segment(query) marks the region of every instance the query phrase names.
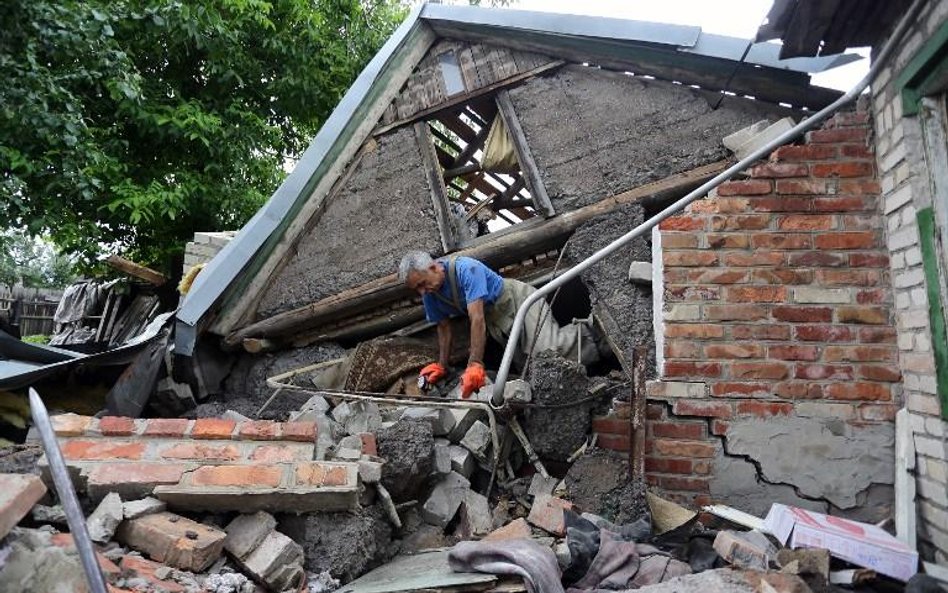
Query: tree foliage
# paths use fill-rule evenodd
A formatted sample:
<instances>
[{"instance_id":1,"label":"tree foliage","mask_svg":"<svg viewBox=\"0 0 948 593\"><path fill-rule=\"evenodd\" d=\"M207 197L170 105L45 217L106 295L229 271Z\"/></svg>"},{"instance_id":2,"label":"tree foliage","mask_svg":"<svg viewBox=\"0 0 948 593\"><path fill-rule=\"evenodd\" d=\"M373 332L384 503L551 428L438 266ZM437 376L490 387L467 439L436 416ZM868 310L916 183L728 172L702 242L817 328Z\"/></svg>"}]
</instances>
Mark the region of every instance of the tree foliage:
<instances>
[{"instance_id":1,"label":"tree foliage","mask_svg":"<svg viewBox=\"0 0 948 593\"><path fill-rule=\"evenodd\" d=\"M397 0L7 0L0 7L0 180L0 194L7 205L0 209L0 228L26 228L30 234L47 234L57 245L92 262L103 250L120 252L145 264L167 269L169 257L181 251L193 232L239 228L262 204L284 177L284 164L299 155L354 79L404 16L406 8Z\"/></svg>"},{"instance_id":2,"label":"tree foliage","mask_svg":"<svg viewBox=\"0 0 948 593\"><path fill-rule=\"evenodd\" d=\"M72 259L59 252L50 242L38 237L31 237L19 232L0 232L0 285L5 285L12 288L17 282L28 288L64 288L72 282L75 277Z\"/></svg>"}]
</instances>

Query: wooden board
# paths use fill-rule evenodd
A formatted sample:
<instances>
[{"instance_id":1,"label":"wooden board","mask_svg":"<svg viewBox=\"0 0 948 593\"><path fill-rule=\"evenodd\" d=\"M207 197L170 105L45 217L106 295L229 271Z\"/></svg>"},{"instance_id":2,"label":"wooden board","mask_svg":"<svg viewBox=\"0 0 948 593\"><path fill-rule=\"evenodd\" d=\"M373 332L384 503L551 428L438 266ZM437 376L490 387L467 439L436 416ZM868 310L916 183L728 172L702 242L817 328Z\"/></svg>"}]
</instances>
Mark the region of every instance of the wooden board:
<instances>
[{"instance_id":1,"label":"wooden board","mask_svg":"<svg viewBox=\"0 0 948 593\"><path fill-rule=\"evenodd\" d=\"M485 591L494 587L498 581L498 576L484 573L458 573L453 571L448 564L448 550L439 550L400 557L362 576L339 589L337 593L397 593L414 591L450 590Z\"/></svg>"}]
</instances>

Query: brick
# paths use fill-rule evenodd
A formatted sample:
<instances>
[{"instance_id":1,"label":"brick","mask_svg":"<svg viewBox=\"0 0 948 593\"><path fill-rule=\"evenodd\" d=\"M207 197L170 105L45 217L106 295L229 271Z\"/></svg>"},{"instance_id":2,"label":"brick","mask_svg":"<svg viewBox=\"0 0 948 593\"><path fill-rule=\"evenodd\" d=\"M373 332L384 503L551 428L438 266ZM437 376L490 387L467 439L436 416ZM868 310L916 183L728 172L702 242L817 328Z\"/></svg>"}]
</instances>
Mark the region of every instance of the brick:
<instances>
[{"instance_id":1,"label":"brick","mask_svg":"<svg viewBox=\"0 0 948 593\"><path fill-rule=\"evenodd\" d=\"M846 212L869 211L875 211L876 207L876 199L867 197L857 196L844 196L842 197L821 197L813 199L811 205L812 210L818 212Z\"/></svg>"},{"instance_id":2,"label":"brick","mask_svg":"<svg viewBox=\"0 0 948 593\"><path fill-rule=\"evenodd\" d=\"M160 418L156 419L151 419L147 420L142 436L151 437L162 437L179 438L186 435L191 420L180 418Z\"/></svg>"},{"instance_id":3,"label":"brick","mask_svg":"<svg viewBox=\"0 0 948 593\"><path fill-rule=\"evenodd\" d=\"M816 271L816 283L824 286L872 286L880 284L880 275L877 270L843 269L827 269Z\"/></svg>"},{"instance_id":4,"label":"brick","mask_svg":"<svg viewBox=\"0 0 948 593\"><path fill-rule=\"evenodd\" d=\"M705 270L689 270L686 275L688 283L703 284L732 284L745 282L748 277L749 272L745 270L735 269L709 269Z\"/></svg>"},{"instance_id":5,"label":"brick","mask_svg":"<svg viewBox=\"0 0 948 593\"><path fill-rule=\"evenodd\" d=\"M897 358L897 352L895 348L891 346L863 346L827 346L824 350L824 360L827 362L894 362Z\"/></svg>"},{"instance_id":6,"label":"brick","mask_svg":"<svg viewBox=\"0 0 948 593\"><path fill-rule=\"evenodd\" d=\"M188 465L165 462L140 462L138 463L102 463L96 464L88 471L87 488L90 498L99 498L114 490L125 500L133 500L151 495L155 487L161 485L179 483Z\"/></svg>"},{"instance_id":7,"label":"brick","mask_svg":"<svg viewBox=\"0 0 948 593\"><path fill-rule=\"evenodd\" d=\"M47 490L41 479L37 476L29 474L20 474L0 473L0 539L4 538L30 511L37 502L46 494Z\"/></svg>"},{"instance_id":8,"label":"brick","mask_svg":"<svg viewBox=\"0 0 948 593\"><path fill-rule=\"evenodd\" d=\"M708 478L683 477L677 476L657 476L657 485L664 490L692 491L699 492L709 492L710 487Z\"/></svg>"},{"instance_id":9,"label":"brick","mask_svg":"<svg viewBox=\"0 0 948 593\"><path fill-rule=\"evenodd\" d=\"M763 214L753 214L751 215L721 216L715 216L710 219L710 227L712 231L758 230L768 229L773 218L769 215ZM664 236L662 240L664 245Z\"/></svg>"},{"instance_id":10,"label":"brick","mask_svg":"<svg viewBox=\"0 0 948 593\"><path fill-rule=\"evenodd\" d=\"M768 348L768 357L783 360L792 360L813 361L819 359L820 353L820 347L809 345L770 345Z\"/></svg>"},{"instance_id":11,"label":"brick","mask_svg":"<svg viewBox=\"0 0 948 593\"><path fill-rule=\"evenodd\" d=\"M690 212L713 213L740 213L747 210L749 201L748 198L730 197L723 197L717 196L712 199L704 200L697 202L690 207Z\"/></svg>"},{"instance_id":12,"label":"brick","mask_svg":"<svg viewBox=\"0 0 948 593\"><path fill-rule=\"evenodd\" d=\"M247 460L266 464L281 463L300 461L306 461L312 459L312 451L301 448L290 447L282 445L262 445L254 447Z\"/></svg>"},{"instance_id":13,"label":"brick","mask_svg":"<svg viewBox=\"0 0 948 593\"><path fill-rule=\"evenodd\" d=\"M813 279L813 272L809 270L783 269L759 269L753 271L753 281L771 284L783 284L787 285L806 284L812 283Z\"/></svg>"},{"instance_id":14,"label":"brick","mask_svg":"<svg viewBox=\"0 0 948 593\"><path fill-rule=\"evenodd\" d=\"M237 438L244 440L276 440L281 437L282 429L282 424L274 421L263 420L241 422L237 427Z\"/></svg>"},{"instance_id":15,"label":"brick","mask_svg":"<svg viewBox=\"0 0 948 593\"><path fill-rule=\"evenodd\" d=\"M758 382L719 382L711 385L711 394L715 397L739 398L758 397L769 397L772 393L772 386L770 383Z\"/></svg>"},{"instance_id":16,"label":"brick","mask_svg":"<svg viewBox=\"0 0 948 593\"><path fill-rule=\"evenodd\" d=\"M841 216L839 228L842 230L856 231L881 229L883 222L881 217L871 214L847 214Z\"/></svg>"},{"instance_id":17,"label":"brick","mask_svg":"<svg viewBox=\"0 0 948 593\"><path fill-rule=\"evenodd\" d=\"M814 130L806 134L807 142L814 144L831 143L866 143L868 134L866 128L843 128Z\"/></svg>"},{"instance_id":18,"label":"brick","mask_svg":"<svg viewBox=\"0 0 948 593\"><path fill-rule=\"evenodd\" d=\"M778 397L786 399L819 399L823 397L823 389L821 385L812 383L786 382L775 385L774 392Z\"/></svg>"},{"instance_id":19,"label":"brick","mask_svg":"<svg viewBox=\"0 0 948 593\"><path fill-rule=\"evenodd\" d=\"M812 210L813 198L809 196L788 195L773 197L761 197L753 199L752 210L760 212L807 212ZM784 183L782 180L777 183Z\"/></svg>"},{"instance_id":20,"label":"brick","mask_svg":"<svg viewBox=\"0 0 948 593\"><path fill-rule=\"evenodd\" d=\"M870 404L860 406L858 409L861 419L867 421L879 421L894 422L896 414L899 408L893 405L883 405Z\"/></svg>"},{"instance_id":21,"label":"brick","mask_svg":"<svg viewBox=\"0 0 948 593\"><path fill-rule=\"evenodd\" d=\"M784 302L787 298L787 289L782 286L733 286L726 289L726 299L733 302Z\"/></svg>"},{"instance_id":22,"label":"brick","mask_svg":"<svg viewBox=\"0 0 948 593\"><path fill-rule=\"evenodd\" d=\"M718 436L722 436L726 435L730 425L728 421L717 419L712 419L710 425L710 430L711 434Z\"/></svg>"},{"instance_id":23,"label":"brick","mask_svg":"<svg viewBox=\"0 0 948 593\"><path fill-rule=\"evenodd\" d=\"M777 228L781 230L790 231L805 231L828 230L833 228L835 221L833 215L788 215L777 218Z\"/></svg>"},{"instance_id":24,"label":"brick","mask_svg":"<svg viewBox=\"0 0 948 593\"><path fill-rule=\"evenodd\" d=\"M265 487L274 488L280 485L283 472L281 466L269 465L228 465L224 466L202 466L191 472L191 486L228 487Z\"/></svg>"},{"instance_id":25,"label":"brick","mask_svg":"<svg viewBox=\"0 0 948 593\"><path fill-rule=\"evenodd\" d=\"M708 233L706 237L709 249L746 249L749 245L749 235L733 233Z\"/></svg>"},{"instance_id":26,"label":"brick","mask_svg":"<svg viewBox=\"0 0 948 593\"><path fill-rule=\"evenodd\" d=\"M622 435L630 432L630 421L612 417L602 416L593 418L592 423L593 431L601 434L605 433Z\"/></svg>"},{"instance_id":27,"label":"brick","mask_svg":"<svg viewBox=\"0 0 948 593\"><path fill-rule=\"evenodd\" d=\"M731 338L737 340L789 340L791 336L790 326L782 325L766 324L764 325L735 325L731 327Z\"/></svg>"},{"instance_id":28,"label":"brick","mask_svg":"<svg viewBox=\"0 0 948 593\"><path fill-rule=\"evenodd\" d=\"M794 405L789 403L781 402L747 401L741 401L736 403L736 411L737 415L750 415L764 418L776 416L788 416L792 414L794 410Z\"/></svg>"},{"instance_id":29,"label":"brick","mask_svg":"<svg viewBox=\"0 0 948 593\"><path fill-rule=\"evenodd\" d=\"M872 175L875 170L871 161L838 161L840 162L824 163L815 164L811 166L811 175L814 177L838 177L842 178L863 177L867 177Z\"/></svg>"},{"instance_id":30,"label":"brick","mask_svg":"<svg viewBox=\"0 0 948 593\"><path fill-rule=\"evenodd\" d=\"M230 439L236 427L236 421L217 418L200 418L195 421L191 433L191 437L197 439Z\"/></svg>"},{"instance_id":31,"label":"brick","mask_svg":"<svg viewBox=\"0 0 948 593\"><path fill-rule=\"evenodd\" d=\"M661 236L661 245L663 249L693 249L698 247L698 237L696 234L674 233L665 232Z\"/></svg>"},{"instance_id":32,"label":"brick","mask_svg":"<svg viewBox=\"0 0 948 593\"><path fill-rule=\"evenodd\" d=\"M317 427L315 422L288 422L283 424L283 439L288 441L305 442L314 442L317 435Z\"/></svg>"},{"instance_id":33,"label":"brick","mask_svg":"<svg viewBox=\"0 0 948 593\"><path fill-rule=\"evenodd\" d=\"M752 236L752 247L756 249L767 249L790 250L811 249L813 244L811 236L807 234L791 233L762 233Z\"/></svg>"},{"instance_id":34,"label":"brick","mask_svg":"<svg viewBox=\"0 0 948 593\"><path fill-rule=\"evenodd\" d=\"M714 339L724 337L724 327L719 325L707 324L690 324L670 323L666 325L665 337L670 338Z\"/></svg>"},{"instance_id":35,"label":"brick","mask_svg":"<svg viewBox=\"0 0 948 593\"><path fill-rule=\"evenodd\" d=\"M747 267L766 266L770 267L783 265L786 258L784 253L769 251L758 251L751 253L729 253L724 255L724 265L734 267Z\"/></svg>"},{"instance_id":36,"label":"brick","mask_svg":"<svg viewBox=\"0 0 948 593\"><path fill-rule=\"evenodd\" d=\"M862 327L858 329L858 340L863 343L895 343L897 338L897 330L893 327Z\"/></svg>"},{"instance_id":37,"label":"brick","mask_svg":"<svg viewBox=\"0 0 948 593\"><path fill-rule=\"evenodd\" d=\"M849 249L868 249L878 246L877 233L873 231L853 231L851 232L834 232L817 234L815 237L815 245L817 249L825 249L829 250L838 249L844 250Z\"/></svg>"},{"instance_id":38,"label":"brick","mask_svg":"<svg viewBox=\"0 0 948 593\"><path fill-rule=\"evenodd\" d=\"M853 267L887 268L889 265L889 257L887 254L877 253L853 253L849 255L849 265Z\"/></svg>"},{"instance_id":39,"label":"brick","mask_svg":"<svg viewBox=\"0 0 948 593\"><path fill-rule=\"evenodd\" d=\"M377 456L378 454L376 437L374 433L360 433L359 436L362 442L362 451L363 455L368 455Z\"/></svg>"},{"instance_id":40,"label":"brick","mask_svg":"<svg viewBox=\"0 0 948 593\"><path fill-rule=\"evenodd\" d=\"M631 441L629 435L600 434L597 439L597 443L600 447L614 451L627 452L631 451Z\"/></svg>"},{"instance_id":41,"label":"brick","mask_svg":"<svg viewBox=\"0 0 948 593\"><path fill-rule=\"evenodd\" d=\"M794 301L803 304L845 304L851 302L851 294L849 290L844 288L821 288L806 286L792 288Z\"/></svg>"},{"instance_id":42,"label":"brick","mask_svg":"<svg viewBox=\"0 0 948 593\"><path fill-rule=\"evenodd\" d=\"M884 325L889 323L889 316L888 309L883 307L851 306L844 306L836 308L837 322L844 323L864 324L879 325Z\"/></svg>"},{"instance_id":43,"label":"brick","mask_svg":"<svg viewBox=\"0 0 948 593\"><path fill-rule=\"evenodd\" d=\"M778 162L793 162L830 159L837 157L837 149L835 146L807 145L791 145L778 147L771 155L771 161Z\"/></svg>"},{"instance_id":44,"label":"brick","mask_svg":"<svg viewBox=\"0 0 948 593\"><path fill-rule=\"evenodd\" d=\"M145 581L149 584L149 591L153 590L157 593L186 593L187 589L183 586L172 580L158 579L154 573L165 565L158 562L151 561L138 556L127 555L122 557L120 564L120 570L131 576L136 577ZM110 593L116 593L124 590L108 585ZM142 588L136 588L140 591Z\"/></svg>"},{"instance_id":45,"label":"brick","mask_svg":"<svg viewBox=\"0 0 948 593\"><path fill-rule=\"evenodd\" d=\"M839 267L848 265L848 259L844 254L830 253L819 251L814 252L796 253L789 254L789 265L793 267L809 267L813 266L826 267Z\"/></svg>"},{"instance_id":46,"label":"brick","mask_svg":"<svg viewBox=\"0 0 948 593\"><path fill-rule=\"evenodd\" d=\"M132 418L113 416L106 416L99 419L99 430L103 436L130 436L134 434L136 430L135 422Z\"/></svg>"},{"instance_id":47,"label":"brick","mask_svg":"<svg viewBox=\"0 0 948 593\"><path fill-rule=\"evenodd\" d=\"M769 180L763 179L753 179L749 180L730 181L722 184L717 188L717 195L722 196L749 195L761 195L770 193L772 190L772 184Z\"/></svg>"},{"instance_id":48,"label":"brick","mask_svg":"<svg viewBox=\"0 0 948 593\"><path fill-rule=\"evenodd\" d=\"M664 456L696 458L710 458L714 456L716 451L716 446L712 443L708 442L657 438L652 440L654 451Z\"/></svg>"},{"instance_id":49,"label":"brick","mask_svg":"<svg viewBox=\"0 0 948 593\"><path fill-rule=\"evenodd\" d=\"M828 322L832 321L832 309L825 307L783 306L777 306L772 309L771 314L775 320L780 321L797 323L820 322Z\"/></svg>"},{"instance_id":50,"label":"brick","mask_svg":"<svg viewBox=\"0 0 948 593\"><path fill-rule=\"evenodd\" d=\"M851 328L843 326L827 325L808 325L795 327L794 332L796 339L802 341L835 342L848 342L852 340L854 332Z\"/></svg>"},{"instance_id":51,"label":"brick","mask_svg":"<svg viewBox=\"0 0 948 593\"><path fill-rule=\"evenodd\" d=\"M664 220L659 224L659 228L663 231L692 231L705 230L707 225L707 219L702 216L695 216L675 215Z\"/></svg>"},{"instance_id":52,"label":"brick","mask_svg":"<svg viewBox=\"0 0 948 593\"><path fill-rule=\"evenodd\" d=\"M525 519L521 517L511 522L504 526L493 531L482 539L482 541L506 541L520 539L530 539L532 536L532 531L529 525Z\"/></svg>"},{"instance_id":53,"label":"brick","mask_svg":"<svg viewBox=\"0 0 948 593\"><path fill-rule=\"evenodd\" d=\"M840 194L862 194L877 195L881 193L881 186L879 180L841 180L838 184L838 189Z\"/></svg>"},{"instance_id":54,"label":"brick","mask_svg":"<svg viewBox=\"0 0 948 593\"><path fill-rule=\"evenodd\" d=\"M651 381L647 383L647 392L649 397L660 398L698 398L706 396L706 387L705 383L699 382Z\"/></svg>"},{"instance_id":55,"label":"brick","mask_svg":"<svg viewBox=\"0 0 948 593\"><path fill-rule=\"evenodd\" d=\"M838 418L838 419L847 420L854 418L855 414L854 407L850 404L800 401L794 404L794 410L797 416L804 417Z\"/></svg>"},{"instance_id":56,"label":"brick","mask_svg":"<svg viewBox=\"0 0 948 593\"><path fill-rule=\"evenodd\" d=\"M653 436L658 437L680 439L701 439L706 437L706 427L704 423L690 422L692 423L680 422L655 422L649 424Z\"/></svg>"},{"instance_id":57,"label":"brick","mask_svg":"<svg viewBox=\"0 0 948 593\"><path fill-rule=\"evenodd\" d=\"M684 301L688 302L701 301L718 300L720 296L720 288L715 286L697 286L688 285L684 286L666 286L665 293L665 300L669 302L678 301Z\"/></svg>"},{"instance_id":58,"label":"brick","mask_svg":"<svg viewBox=\"0 0 948 593\"><path fill-rule=\"evenodd\" d=\"M651 420L665 419L665 405L658 403L646 403L646 419Z\"/></svg>"},{"instance_id":59,"label":"brick","mask_svg":"<svg viewBox=\"0 0 948 593\"><path fill-rule=\"evenodd\" d=\"M868 111L862 110L864 111L853 111L837 112L830 121L834 124L832 127L855 126L866 126L871 120L870 115Z\"/></svg>"},{"instance_id":60,"label":"brick","mask_svg":"<svg viewBox=\"0 0 948 593\"><path fill-rule=\"evenodd\" d=\"M723 418L730 418L732 412L730 404L723 402L709 402L697 400L691 400L681 399L674 401L672 409L673 413L677 415L710 417Z\"/></svg>"},{"instance_id":61,"label":"brick","mask_svg":"<svg viewBox=\"0 0 948 593\"><path fill-rule=\"evenodd\" d=\"M213 445L196 442L189 442L185 441L167 446L158 451L158 456L165 459L190 460L213 462L234 461L240 458L240 450L234 444L218 445Z\"/></svg>"},{"instance_id":62,"label":"brick","mask_svg":"<svg viewBox=\"0 0 948 593\"><path fill-rule=\"evenodd\" d=\"M674 459L651 457L645 457L644 462L645 472L670 473L691 475L693 467L690 459Z\"/></svg>"},{"instance_id":63,"label":"brick","mask_svg":"<svg viewBox=\"0 0 948 593\"><path fill-rule=\"evenodd\" d=\"M874 158L874 152L871 147L864 145L856 144L840 145L839 147L840 155L846 158Z\"/></svg>"},{"instance_id":64,"label":"brick","mask_svg":"<svg viewBox=\"0 0 948 593\"><path fill-rule=\"evenodd\" d=\"M181 570L200 572L206 569L221 556L226 535L224 531L169 512L161 512L123 522L116 535L118 540L135 550L142 551L154 560Z\"/></svg>"},{"instance_id":65,"label":"brick","mask_svg":"<svg viewBox=\"0 0 948 593\"><path fill-rule=\"evenodd\" d=\"M82 436L87 429L93 422L94 418L90 416L83 416L71 413L54 415L50 418L55 434L60 437Z\"/></svg>"},{"instance_id":66,"label":"brick","mask_svg":"<svg viewBox=\"0 0 948 593\"><path fill-rule=\"evenodd\" d=\"M764 356L764 346L756 343L744 343L740 344L709 344L704 350L706 358L731 359L760 358Z\"/></svg>"},{"instance_id":67,"label":"brick","mask_svg":"<svg viewBox=\"0 0 948 593\"><path fill-rule=\"evenodd\" d=\"M718 255L716 254L704 251L692 251L684 250L682 251L663 251L663 265L671 267L687 267L710 266L718 265Z\"/></svg>"},{"instance_id":68,"label":"brick","mask_svg":"<svg viewBox=\"0 0 948 593\"><path fill-rule=\"evenodd\" d=\"M544 530L558 537L564 537L566 534L566 529L564 511L573 509L572 503L556 497L540 495L535 499L530 511L527 521L531 524Z\"/></svg>"},{"instance_id":69,"label":"brick","mask_svg":"<svg viewBox=\"0 0 948 593\"><path fill-rule=\"evenodd\" d=\"M888 302L890 298L891 293L889 289L872 289L868 290L859 290L856 294L856 303L861 304L879 304Z\"/></svg>"},{"instance_id":70,"label":"brick","mask_svg":"<svg viewBox=\"0 0 948 593\"><path fill-rule=\"evenodd\" d=\"M681 340L669 340L665 342L664 351L666 358L697 358L700 353L700 348L697 343L691 341Z\"/></svg>"},{"instance_id":71,"label":"brick","mask_svg":"<svg viewBox=\"0 0 948 593\"><path fill-rule=\"evenodd\" d=\"M721 374L721 363L700 361L665 361L663 376L672 378L679 377L719 377Z\"/></svg>"},{"instance_id":72,"label":"brick","mask_svg":"<svg viewBox=\"0 0 948 593\"><path fill-rule=\"evenodd\" d=\"M62 454L66 460L111 460L115 459L138 460L144 456L146 445L142 442L135 442L104 440L90 440L70 439L61 445Z\"/></svg>"},{"instance_id":73,"label":"brick","mask_svg":"<svg viewBox=\"0 0 948 593\"><path fill-rule=\"evenodd\" d=\"M806 164L794 163L769 163L762 165L758 165L750 170L750 175L755 178L774 178L797 177L804 177L808 175L808 167Z\"/></svg>"},{"instance_id":74,"label":"brick","mask_svg":"<svg viewBox=\"0 0 948 593\"><path fill-rule=\"evenodd\" d=\"M786 378L789 374L789 366L783 363L777 362L735 362L730 365L730 377L733 379L759 379L780 380Z\"/></svg>"},{"instance_id":75,"label":"brick","mask_svg":"<svg viewBox=\"0 0 948 593\"><path fill-rule=\"evenodd\" d=\"M825 181L820 181L808 179L784 179L776 181L776 191L778 194L795 195L818 195L827 194L827 185ZM800 208L804 210L810 208Z\"/></svg>"},{"instance_id":76,"label":"brick","mask_svg":"<svg viewBox=\"0 0 948 593\"><path fill-rule=\"evenodd\" d=\"M860 382L849 382L845 383L836 383L825 386L824 393L828 399L839 400L887 401L891 400L891 389L888 385L880 383Z\"/></svg>"},{"instance_id":77,"label":"brick","mask_svg":"<svg viewBox=\"0 0 948 593\"><path fill-rule=\"evenodd\" d=\"M768 311L767 307L760 305L748 305L710 305L704 308L704 318L709 321L729 321L738 320L747 321L762 320L768 318Z\"/></svg>"},{"instance_id":78,"label":"brick","mask_svg":"<svg viewBox=\"0 0 948 593\"><path fill-rule=\"evenodd\" d=\"M849 365L804 364L796 364L794 370L794 377L798 379L819 380L850 380L854 378L853 367Z\"/></svg>"},{"instance_id":79,"label":"brick","mask_svg":"<svg viewBox=\"0 0 948 593\"><path fill-rule=\"evenodd\" d=\"M346 466L338 464L332 464L315 461L298 463L295 470L296 485L325 487L345 486L348 481L348 471Z\"/></svg>"}]
</instances>

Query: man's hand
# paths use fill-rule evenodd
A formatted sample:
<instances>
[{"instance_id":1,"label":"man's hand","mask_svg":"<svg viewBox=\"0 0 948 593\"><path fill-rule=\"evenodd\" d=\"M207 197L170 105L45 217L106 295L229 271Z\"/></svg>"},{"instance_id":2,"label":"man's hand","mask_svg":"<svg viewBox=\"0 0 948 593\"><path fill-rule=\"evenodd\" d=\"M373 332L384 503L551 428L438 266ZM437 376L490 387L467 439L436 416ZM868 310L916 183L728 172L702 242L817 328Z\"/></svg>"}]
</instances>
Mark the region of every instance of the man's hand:
<instances>
[{"instance_id":1,"label":"man's hand","mask_svg":"<svg viewBox=\"0 0 948 593\"><path fill-rule=\"evenodd\" d=\"M475 392L484 386L486 381L485 372L483 365L479 363L473 362L466 369L461 378L461 397L466 400Z\"/></svg>"},{"instance_id":2,"label":"man's hand","mask_svg":"<svg viewBox=\"0 0 948 593\"><path fill-rule=\"evenodd\" d=\"M420 385L424 390L431 386L432 386L444 378L447 374L446 369L440 363L434 362L422 368L419 374L419 378L423 379L424 385Z\"/></svg>"}]
</instances>

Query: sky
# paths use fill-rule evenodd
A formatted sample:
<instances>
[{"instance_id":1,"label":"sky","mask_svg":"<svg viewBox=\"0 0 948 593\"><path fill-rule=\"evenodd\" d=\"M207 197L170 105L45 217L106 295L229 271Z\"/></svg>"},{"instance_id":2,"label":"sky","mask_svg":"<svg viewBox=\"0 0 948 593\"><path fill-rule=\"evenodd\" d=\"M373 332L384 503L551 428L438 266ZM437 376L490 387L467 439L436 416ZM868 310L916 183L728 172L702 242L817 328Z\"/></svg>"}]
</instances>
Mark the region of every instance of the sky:
<instances>
[{"instance_id":1,"label":"sky","mask_svg":"<svg viewBox=\"0 0 948 593\"><path fill-rule=\"evenodd\" d=\"M705 32L747 39L754 36L772 4L772 0L729 0L723 1L701 0L514 0L509 7L515 9L601 16L684 25L699 26ZM869 59L865 58L854 63L812 76L812 84L846 91L853 87L869 69ZM863 50L862 55L867 56L868 52Z\"/></svg>"}]
</instances>

